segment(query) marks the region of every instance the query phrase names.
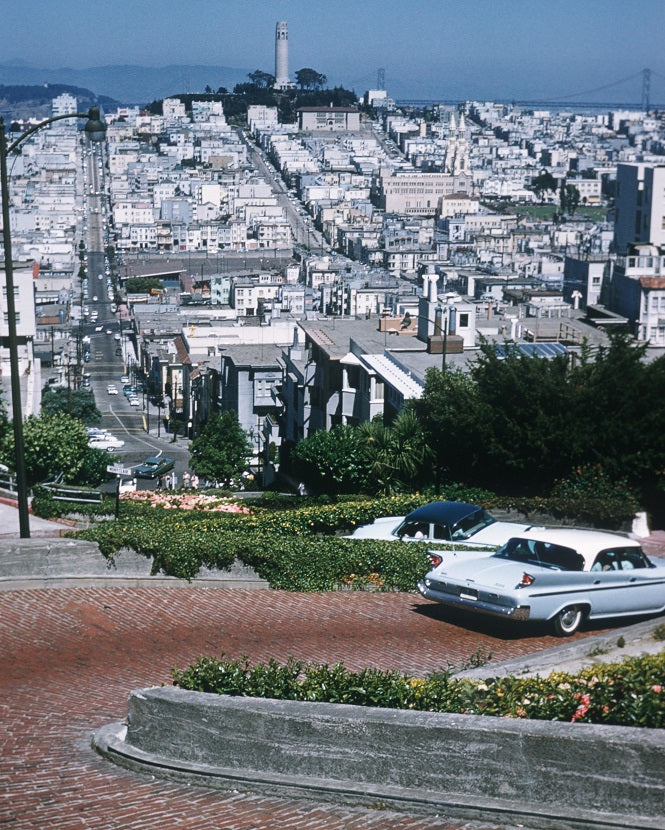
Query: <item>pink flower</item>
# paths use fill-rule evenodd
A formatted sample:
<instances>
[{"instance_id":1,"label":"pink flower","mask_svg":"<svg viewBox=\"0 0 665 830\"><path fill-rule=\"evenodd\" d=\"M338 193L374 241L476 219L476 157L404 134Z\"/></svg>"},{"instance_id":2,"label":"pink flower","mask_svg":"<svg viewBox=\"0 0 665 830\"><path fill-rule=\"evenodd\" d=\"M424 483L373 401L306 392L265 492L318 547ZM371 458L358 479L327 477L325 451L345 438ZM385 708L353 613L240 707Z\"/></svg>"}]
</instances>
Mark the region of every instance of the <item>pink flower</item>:
<instances>
[{"instance_id":1,"label":"pink flower","mask_svg":"<svg viewBox=\"0 0 665 830\"><path fill-rule=\"evenodd\" d=\"M660 693L662 692L662 685L658 684L656 684L651 687L653 692Z\"/></svg>"}]
</instances>

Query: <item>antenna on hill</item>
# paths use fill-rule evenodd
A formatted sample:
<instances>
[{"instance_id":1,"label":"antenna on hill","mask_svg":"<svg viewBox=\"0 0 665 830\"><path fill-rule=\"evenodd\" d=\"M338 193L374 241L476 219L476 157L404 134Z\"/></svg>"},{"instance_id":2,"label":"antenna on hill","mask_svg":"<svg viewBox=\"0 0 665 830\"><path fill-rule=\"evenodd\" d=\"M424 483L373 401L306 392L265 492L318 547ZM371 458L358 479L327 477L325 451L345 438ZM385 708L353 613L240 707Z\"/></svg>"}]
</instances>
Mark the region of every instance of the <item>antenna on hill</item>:
<instances>
[{"instance_id":1,"label":"antenna on hill","mask_svg":"<svg viewBox=\"0 0 665 830\"><path fill-rule=\"evenodd\" d=\"M377 89L381 90L385 89L385 69L380 67L377 71Z\"/></svg>"}]
</instances>

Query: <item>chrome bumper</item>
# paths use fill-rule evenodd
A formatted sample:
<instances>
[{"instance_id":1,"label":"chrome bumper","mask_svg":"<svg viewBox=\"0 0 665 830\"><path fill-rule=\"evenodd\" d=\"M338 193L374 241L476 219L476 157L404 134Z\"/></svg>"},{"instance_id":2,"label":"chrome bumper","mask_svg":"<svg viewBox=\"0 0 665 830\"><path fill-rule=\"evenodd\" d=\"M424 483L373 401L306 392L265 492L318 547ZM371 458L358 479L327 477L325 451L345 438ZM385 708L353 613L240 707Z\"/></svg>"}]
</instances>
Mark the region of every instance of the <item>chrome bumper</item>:
<instances>
[{"instance_id":1,"label":"chrome bumper","mask_svg":"<svg viewBox=\"0 0 665 830\"><path fill-rule=\"evenodd\" d=\"M527 621L530 616L530 606L526 605L509 606L492 603L478 599L467 598L440 590L431 585L427 585L425 580L421 580L416 584L421 595L430 600L452 607L475 611L482 614L496 617L512 619L518 621Z\"/></svg>"}]
</instances>

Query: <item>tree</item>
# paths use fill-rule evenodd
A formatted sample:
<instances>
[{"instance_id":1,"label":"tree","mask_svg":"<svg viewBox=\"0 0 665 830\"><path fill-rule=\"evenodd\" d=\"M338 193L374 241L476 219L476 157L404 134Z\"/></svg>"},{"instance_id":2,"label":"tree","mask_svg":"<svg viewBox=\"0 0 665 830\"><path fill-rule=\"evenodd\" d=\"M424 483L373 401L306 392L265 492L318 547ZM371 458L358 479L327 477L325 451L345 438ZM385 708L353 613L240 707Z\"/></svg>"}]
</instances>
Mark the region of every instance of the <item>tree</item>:
<instances>
[{"instance_id":1,"label":"tree","mask_svg":"<svg viewBox=\"0 0 665 830\"><path fill-rule=\"evenodd\" d=\"M401 413L391 426L385 426L379 416L371 421L361 424L358 429L363 441L363 448L366 459L366 471L365 486L371 492L390 493L409 490L413 490L421 474L425 460L429 457L429 451L422 426L415 412L407 410Z\"/></svg>"},{"instance_id":2,"label":"tree","mask_svg":"<svg viewBox=\"0 0 665 830\"><path fill-rule=\"evenodd\" d=\"M64 413L53 415L30 416L25 420L23 433L26 476L29 486L44 481L51 480L61 474L64 481L69 483L76 482L89 449L87 432L82 422ZM15 470L13 432L6 433L2 448L3 461Z\"/></svg>"},{"instance_id":3,"label":"tree","mask_svg":"<svg viewBox=\"0 0 665 830\"><path fill-rule=\"evenodd\" d=\"M275 82L275 77L271 74L257 69L253 72L248 74L248 77L254 86L265 89L271 88Z\"/></svg>"},{"instance_id":4,"label":"tree","mask_svg":"<svg viewBox=\"0 0 665 830\"><path fill-rule=\"evenodd\" d=\"M239 422L235 411L228 411L219 415L215 415L208 420L200 433L190 445L190 463L193 470L199 477L228 485L244 471L252 454L252 447L245 432Z\"/></svg>"},{"instance_id":5,"label":"tree","mask_svg":"<svg viewBox=\"0 0 665 830\"><path fill-rule=\"evenodd\" d=\"M481 442L482 459L477 466L475 483L503 492L515 494L547 494L554 480L565 474L575 462L577 453L575 441L576 425L572 416L574 391L568 355L562 355L551 359L524 355L516 348L509 348L503 356L486 343L471 370L471 379L475 385L478 406L476 432Z\"/></svg>"},{"instance_id":6,"label":"tree","mask_svg":"<svg viewBox=\"0 0 665 830\"><path fill-rule=\"evenodd\" d=\"M532 189L542 203L544 197L545 191L555 192L557 188L557 181L553 175L545 169L540 175L532 179L531 184Z\"/></svg>"},{"instance_id":7,"label":"tree","mask_svg":"<svg viewBox=\"0 0 665 830\"><path fill-rule=\"evenodd\" d=\"M151 289L163 290L163 284L161 280L151 277L132 277L126 280L125 285L126 293L149 293Z\"/></svg>"},{"instance_id":8,"label":"tree","mask_svg":"<svg viewBox=\"0 0 665 830\"><path fill-rule=\"evenodd\" d=\"M101 414L96 406L94 395L91 390L83 389L71 390L61 386L53 387L46 385L42 391L42 414L53 415L60 413L66 413L88 425L98 424L101 420Z\"/></svg>"},{"instance_id":9,"label":"tree","mask_svg":"<svg viewBox=\"0 0 665 830\"><path fill-rule=\"evenodd\" d=\"M305 482L310 490L327 493L347 493L361 491L367 472L363 440L359 430L347 425L336 425L330 431L320 430L299 442L292 450L291 457L295 474Z\"/></svg>"},{"instance_id":10,"label":"tree","mask_svg":"<svg viewBox=\"0 0 665 830\"><path fill-rule=\"evenodd\" d=\"M561 212L573 216L576 211L580 201L580 192L573 184L562 184L559 194L559 197Z\"/></svg>"},{"instance_id":11,"label":"tree","mask_svg":"<svg viewBox=\"0 0 665 830\"><path fill-rule=\"evenodd\" d=\"M75 479L70 483L91 486L97 486L101 483L109 479L110 475L107 471L107 466L116 462L112 453L96 448L88 448L83 460L81 468L76 475Z\"/></svg>"},{"instance_id":12,"label":"tree","mask_svg":"<svg viewBox=\"0 0 665 830\"><path fill-rule=\"evenodd\" d=\"M303 68L295 72L296 82L301 89L320 89L324 87L327 82L327 77L310 68Z\"/></svg>"},{"instance_id":13,"label":"tree","mask_svg":"<svg viewBox=\"0 0 665 830\"><path fill-rule=\"evenodd\" d=\"M483 434L487 418L481 410L481 405L476 384L470 375L461 370L447 369L443 371L432 368L426 371L424 392L421 398L412 402L411 407L420 421L433 463L434 481L438 493L443 481L475 482L479 476L483 458Z\"/></svg>"}]
</instances>

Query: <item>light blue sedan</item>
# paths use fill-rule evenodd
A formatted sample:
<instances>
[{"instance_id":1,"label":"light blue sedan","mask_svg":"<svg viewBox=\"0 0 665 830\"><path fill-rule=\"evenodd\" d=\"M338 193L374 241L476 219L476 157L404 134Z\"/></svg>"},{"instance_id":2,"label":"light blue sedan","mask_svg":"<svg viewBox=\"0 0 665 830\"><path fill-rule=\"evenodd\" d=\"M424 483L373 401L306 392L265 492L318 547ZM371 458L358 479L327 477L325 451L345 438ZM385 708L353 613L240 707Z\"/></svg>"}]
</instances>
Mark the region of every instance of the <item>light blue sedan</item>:
<instances>
[{"instance_id":1,"label":"light blue sedan","mask_svg":"<svg viewBox=\"0 0 665 830\"><path fill-rule=\"evenodd\" d=\"M418 583L419 592L429 600L481 614L521 621L549 621L559 636L571 636L586 618L590 620L665 612L665 561L648 559L635 539L616 533L568 528L532 528L511 539L493 555L469 558L446 557Z\"/></svg>"}]
</instances>

